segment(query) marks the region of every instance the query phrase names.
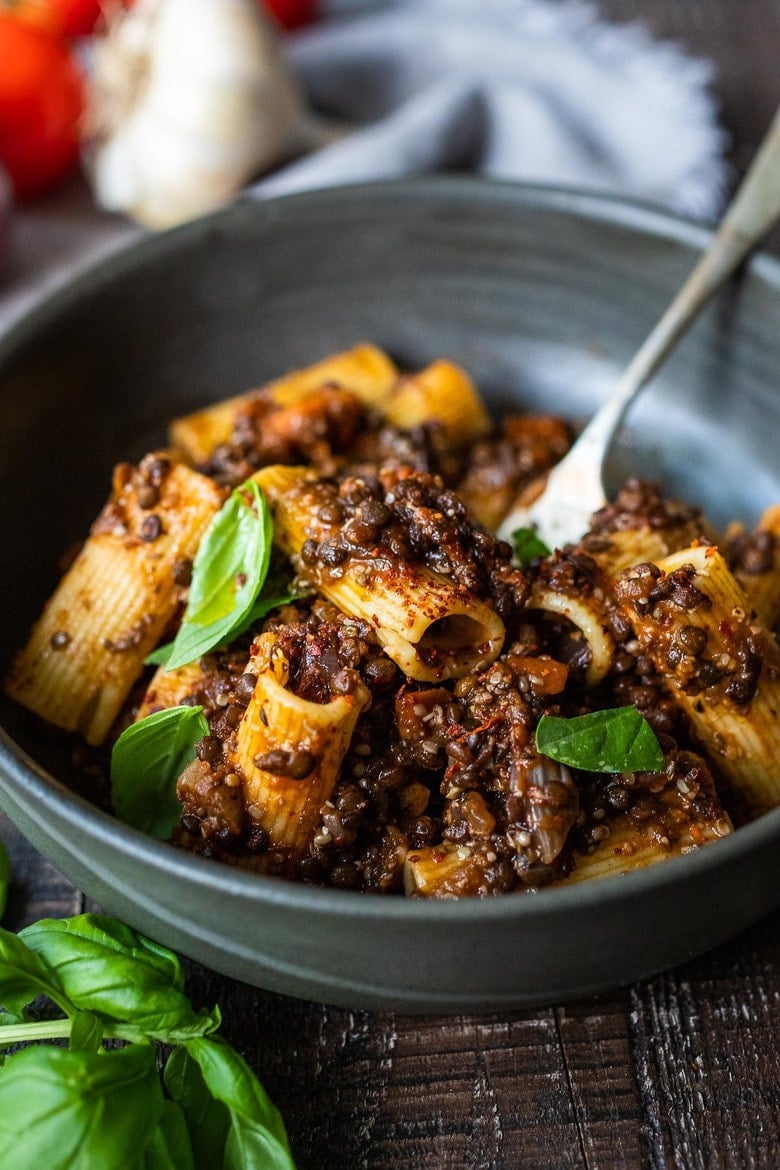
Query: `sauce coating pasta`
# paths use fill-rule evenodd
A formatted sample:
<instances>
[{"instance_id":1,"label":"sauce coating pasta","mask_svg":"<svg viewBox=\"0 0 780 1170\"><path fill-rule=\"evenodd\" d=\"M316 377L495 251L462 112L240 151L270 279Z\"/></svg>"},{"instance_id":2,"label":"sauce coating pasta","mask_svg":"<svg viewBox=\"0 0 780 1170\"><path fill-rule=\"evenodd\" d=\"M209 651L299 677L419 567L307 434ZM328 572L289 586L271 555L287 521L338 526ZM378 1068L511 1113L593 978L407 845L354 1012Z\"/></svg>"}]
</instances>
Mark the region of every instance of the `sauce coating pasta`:
<instances>
[{"instance_id":1,"label":"sauce coating pasta","mask_svg":"<svg viewBox=\"0 0 780 1170\"><path fill-rule=\"evenodd\" d=\"M694 507L664 498L658 486L630 479L575 546L549 551L521 532L514 549L492 535L517 497L566 453L573 434L558 417L514 414L493 424L469 375L447 360L404 374L380 350L364 345L170 424L170 447L116 471L112 496L8 675L5 688L19 703L90 744L95 766L123 731L166 709L199 706L209 727L175 781L182 813L170 836L178 846L252 870L335 887L425 897L485 896L626 872L704 846L780 802L780 655L772 632L780 614L780 508L770 508L753 533L735 525L721 538ZM266 585L233 625L215 585L194 625L222 622L222 640L173 668L144 666L144 659L188 622L205 541L224 557L230 537L206 536L231 507L260 533L247 485L261 493L272 520L274 548ZM628 709L658 752L651 769L632 766L630 736L614 755ZM228 560L227 594L239 596L253 566ZM542 719L566 741L566 751L541 750ZM597 761L599 735L612 753Z\"/></svg>"}]
</instances>

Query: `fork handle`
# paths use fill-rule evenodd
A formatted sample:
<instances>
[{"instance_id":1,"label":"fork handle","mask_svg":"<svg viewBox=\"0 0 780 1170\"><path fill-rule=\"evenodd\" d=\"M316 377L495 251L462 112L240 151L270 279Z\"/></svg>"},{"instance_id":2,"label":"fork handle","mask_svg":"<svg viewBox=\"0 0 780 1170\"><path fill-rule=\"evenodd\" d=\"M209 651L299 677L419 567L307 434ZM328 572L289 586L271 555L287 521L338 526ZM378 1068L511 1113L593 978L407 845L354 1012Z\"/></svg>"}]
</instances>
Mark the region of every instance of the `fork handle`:
<instances>
[{"instance_id":1,"label":"fork handle","mask_svg":"<svg viewBox=\"0 0 780 1170\"><path fill-rule=\"evenodd\" d=\"M718 291L742 261L780 216L780 110L779 108L761 146L736 193L710 245L665 312L622 374L613 393L592 418L581 437L591 432L589 439L609 437L618 427L629 404L661 364L710 298Z\"/></svg>"}]
</instances>

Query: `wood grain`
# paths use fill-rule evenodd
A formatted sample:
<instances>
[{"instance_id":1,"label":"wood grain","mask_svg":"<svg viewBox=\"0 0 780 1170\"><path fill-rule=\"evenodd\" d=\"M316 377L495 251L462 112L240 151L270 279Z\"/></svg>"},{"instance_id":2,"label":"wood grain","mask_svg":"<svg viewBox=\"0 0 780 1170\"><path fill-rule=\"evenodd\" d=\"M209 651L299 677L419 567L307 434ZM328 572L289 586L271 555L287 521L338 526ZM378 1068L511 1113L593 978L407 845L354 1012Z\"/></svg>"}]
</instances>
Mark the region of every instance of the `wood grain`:
<instances>
[{"instance_id":1,"label":"wood grain","mask_svg":"<svg viewBox=\"0 0 780 1170\"><path fill-rule=\"evenodd\" d=\"M188 963L188 989L197 1005L222 1004L225 1036L246 1056L285 1115L300 1170L778 1170L780 1166L780 912L730 943L679 969L597 999L506 1015L413 1018L389 1013L350 1012L258 991ZM615 20L642 20L658 36L676 39L716 63L715 89L731 139L734 176L743 171L780 100L780 0L602 0L601 10ZM5 925L15 929L40 917L77 914L87 903L0 815L0 834L9 846L14 871ZM780 252L780 233L772 241Z\"/></svg>"},{"instance_id":2,"label":"wood grain","mask_svg":"<svg viewBox=\"0 0 780 1170\"><path fill-rule=\"evenodd\" d=\"M197 1007L221 1003L226 1038L248 1059L285 1115L299 1170L643 1170L771 1170L780 1167L780 916L778 912L730 943L696 962L613 994L571 1004L503 1015L416 1018L390 1013L357 1012L294 1000L243 985L188 962L188 989ZM5 924L14 929L43 916L72 914L93 907L0 816L0 834L9 846L14 877Z\"/></svg>"}]
</instances>

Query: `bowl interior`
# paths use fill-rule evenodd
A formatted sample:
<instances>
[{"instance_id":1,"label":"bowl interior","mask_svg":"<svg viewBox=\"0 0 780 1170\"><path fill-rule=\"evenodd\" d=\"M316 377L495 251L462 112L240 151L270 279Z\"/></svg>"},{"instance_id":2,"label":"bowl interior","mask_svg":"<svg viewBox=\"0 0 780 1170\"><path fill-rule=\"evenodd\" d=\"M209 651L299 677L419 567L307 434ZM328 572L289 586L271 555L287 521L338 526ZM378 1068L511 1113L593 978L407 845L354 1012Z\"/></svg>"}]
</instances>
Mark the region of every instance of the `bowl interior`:
<instances>
[{"instance_id":1,"label":"bowl interior","mask_svg":"<svg viewBox=\"0 0 780 1170\"><path fill-rule=\"evenodd\" d=\"M245 203L173 232L147 239L92 270L44 303L0 342L0 539L3 591L0 661L7 662L58 579L57 557L83 535L107 493L112 465L164 444L166 420L367 339L387 349L403 365L418 366L442 355L463 363L495 407L510 403L584 419L591 414L684 279L708 237L704 230L649 209L577 193L464 180L437 179L313 193L260 204ZM776 453L780 408L775 375L780 319L780 266L761 256L703 316L632 412L608 471L614 485L629 469L663 480L670 490L704 506L713 521L753 520L765 504L780 499L780 473ZM36 762L62 776L62 760L3 699L3 725ZM19 794L25 764L8 781ZM219 967L219 948L200 953ZM255 878L257 890L274 885ZM333 908L332 891L321 905Z\"/></svg>"}]
</instances>

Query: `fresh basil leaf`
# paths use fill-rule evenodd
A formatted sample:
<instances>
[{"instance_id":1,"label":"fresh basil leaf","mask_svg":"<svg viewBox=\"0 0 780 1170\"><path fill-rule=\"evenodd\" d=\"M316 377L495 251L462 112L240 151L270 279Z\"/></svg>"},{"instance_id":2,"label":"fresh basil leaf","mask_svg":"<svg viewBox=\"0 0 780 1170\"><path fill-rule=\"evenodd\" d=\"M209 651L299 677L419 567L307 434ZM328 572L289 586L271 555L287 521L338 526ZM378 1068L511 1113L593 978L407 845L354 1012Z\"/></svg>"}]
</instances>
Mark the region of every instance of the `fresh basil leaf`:
<instances>
[{"instance_id":1,"label":"fresh basil leaf","mask_svg":"<svg viewBox=\"0 0 780 1170\"><path fill-rule=\"evenodd\" d=\"M634 706L597 711L573 718L562 718L543 715L538 724L535 737L536 747L541 754L572 767L591 772L611 772L622 773L644 771L660 771L664 766L664 756L653 730Z\"/></svg>"},{"instance_id":2,"label":"fresh basil leaf","mask_svg":"<svg viewBox=\"0 0 780 1170\"><path fill-rule=\"evenodd\" d=\"M274 610L282 606L287 605L300 598L304 594L291 592L258 597L251 610L244 620L234 629L229 632L229 640L233 641ZM144 663L148 665L159 665L168 667L174 648L174 642L159 647L144 659Z\"/></svg>"},{"instance_id":3,"label":"fresh basil leaf","mask_svg":"<svg viewBox=\"0 0 780 1170\"><path fill-rule=\"evenodd\" d=\"M158 1126L152 1133L144 1153L143 1170L196 1170L190 1137L183 1112L178 1104L165 1098ZM214 1169L221 1167L221 1162L215 1162L211 1164Z\"/></svg>"},{"instance_id":4,"label":"fresh basil leaf","mask_svg":"<svg viewBox=\"0 0 780 1170\"><path fill-rule=\"evenodd\" d=\"M253 480L248 480L234 490L226 503L213 519L201 541L194 560L187 607L166 666L169 671L185 665L216 647L225 644L246 619L259 595L268 571L272 545L272 529L271 512L259 487Z\"/></svg>"},{"instance_id":5,"label":"fresh basil leaf","mask_svg":"<svg viewBox=\"0 0 780 1170\"><path fill-rule=\"evenodd\" d=\"M526 568L535 557L547 557L551 555L551 551L543 541L539 538L534 529L525 527L516 530L511 534L516 558L521 568Z\"/></svg>"},{"instance_id":6,"label":"fresh basil leaf","mask_svg":"<svg viewBox=\"0 0 780 1170\"><path fill-rule=\"evenodd\" d=\"M73 1051L53 1046L31 1046L8 1058L0 1071L0 1165L21 1170L128 1170L142 1166L142 1152L160 1117L163 1100L153 1044L134 1044L121 1049L97 1054Z\"/></svg>"},{"instance_id":7,"label":"fresh basil leaf","mask_svg":"<svg viewBox=\"0 0 780 1170\"><path fill-rule=\"evenodd\" d=\"M103 1022L92 1012L80 1011L75 1016L72 1022L69 1044L70 1050L97 1053L101 1048L104 1032Z\"/></svg>"},{"instance_id":8,"label":"fresh basil leaf","mask_svg":"<svg viewBox=\"0 0 780 1170\"><path fill-rule=\"evenodd\" d=\"M1 920L6 907L10 881L10 864L7 851L3 841L0 838L0 918Z\"/></svg>"},{"instance_id":9,"label":"fresh basil leaf","mask_svg":"<svg viewBox=\"0 0 780 1170\"><path fill-rule=\"evenodd\" d=\"M161 980L183 994L185 985L184 971L179 956L163 945L135 931L127 925L112 917L94 913L85 913L81 915L60 919L42 919L20 931L20 936L31 940L29 946L43 949L45 945L40 939L42 935L49 937L63 935L68 937L71 942L74 958L82 955L90 940L107 949L143 963L159 971Z\"/></svg>"},{"instance_id":10,"label":"fresh basil leaf","mask_svg":"<svg viewBox=\"0 0 780 1170\"><path fill-rule=\"evenodd\" d=\"M178 706L156 712L126 728L114 744L111 757L111 786L113 803L117 816L126 823L154 836L167 840L181 816L181 806L176 793L176 780L183 770L195 757L195 743L210 731L200 706Z\"/></svg>"},{"instance_id":11,"label":"fresh basil leaf","mask_svg":"<svg viewBox=\"0 0 780 1170\"><path fill-rule=\"evenodd\" d=\"M186 1044L187 1053L198 1063L206 1085L212 1095L228 1107L231 1121L225 1148L224 1170L295 1170L282 1118L251 1069L237 1052L217 1037L191 1039Z\"/></svg>"},{"instance_id":12,"label":"fresh basil leaf","mask_svg":"<svg viewBox=\"0 0 780 1170\"><path fill-rule=\"evenodd\" d=\"M182 1109L191 1139L195 1170L208 1170L223 1166L225 1146L230 1126L230 1114L225 1104L213 1097L207 1088L198 1064L182 1046L173 1050L164 1068L165 1085L171 1097Z\"/></svg>"},{"instance_id":13,"label":"fresh basil leaf","mask_svg":"<svg viewBox=\"0 0 780 1170\"><path fill-rule=\"evenodd\" d=\"M218 1009L206 1014L195 1011L181 989L181 973L179 961L172 953L151 943L120 922L104 916L87 914L68 919L44 920L24 929L20 936L52 969L72 1003L81 1010L95 1013L104 1019L130 1023L145 1035L168 1042L213 1032L220 1024Z\"/></svg>"},{"instance_id":14,"label":"fresh basil leaf","mask_svg":"<svg viewBox=\"0 0 780 1170\"><path fill-rule=\"evenodd\" d=\"M258 598L249 614L242 624L232 633L232 637L236 638L257 623L262 620L275 609L290 604L302 595L292 592L284 594L279 594L272 596Z\"/></svg>"},{"instance_id":15,"label":"fresh basil leaf","mask_svg":"<svg viewBox=\"0 0 780 1170\"><path fill-rule=\"evenodd\" d=\"M66 1010L71 1007L67 1002L65 993L57 975L45 959L27 945L22 937L0 928L0 1004L9 1013L19 1018L24 1008L40 995L47 996Z\"/></svg>"},{"instance_id":16,"label":"fresh basil leaf","mask_svg":"<svg viewBox=\"0 0 780 1170\"><path fill-rule=\"evenodd\" d=\"M16 1026L24 1022L24 1016L20 1013L16 1013L0 1008L0 1027Z\"/></svg>"},{"instance_id":17,"label":"fresh basil leaf","mask_svg":"<svg viewBox=\"0 0 780 1170\"><path fill-rule=\"evenodd\" d=\"M87 919L104 932L112 933L121 944L126 931L132 936L132 953L142 953L145 961L166 973L174 988L184 994L185 980L183 966L177 954L161 944L133 930L125 924L107 916L89 914L80 916L81 919Z\"/></svg>"},{"instance_id":18,"label":"fresh basil leaf","mask_svg":"<svg viewBox=\"0 0 780 1170\"><path fill-rule=\"evenodd\" d=\"M151 665L166 666L172 654L174 647L174 642L169 642L158 647L144 658L144 665Z\"/></svg>"}]
</instances>

